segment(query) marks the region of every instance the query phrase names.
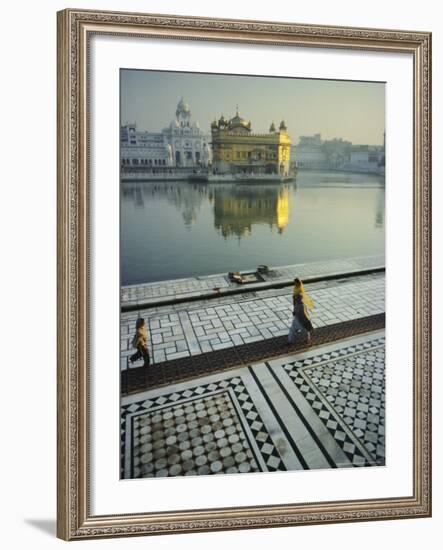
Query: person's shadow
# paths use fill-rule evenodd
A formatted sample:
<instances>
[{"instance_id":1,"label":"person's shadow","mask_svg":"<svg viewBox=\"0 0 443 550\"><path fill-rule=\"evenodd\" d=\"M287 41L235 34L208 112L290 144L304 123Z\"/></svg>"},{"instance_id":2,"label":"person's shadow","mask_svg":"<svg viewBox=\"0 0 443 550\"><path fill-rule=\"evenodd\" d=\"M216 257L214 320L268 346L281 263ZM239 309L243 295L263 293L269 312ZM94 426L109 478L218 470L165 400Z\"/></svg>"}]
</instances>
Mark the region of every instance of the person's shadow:
<instances>
[{"instance_id":1,"label":"person's shadow","mask_svg":"<svg viewBox=\"0 0 443 550\"><path fill-rule=\"evenodd\" d=\"M25 523L37 529L54 537L56 536L56 521L53 519L24 519Z\"/></svg>"}]
</instances>

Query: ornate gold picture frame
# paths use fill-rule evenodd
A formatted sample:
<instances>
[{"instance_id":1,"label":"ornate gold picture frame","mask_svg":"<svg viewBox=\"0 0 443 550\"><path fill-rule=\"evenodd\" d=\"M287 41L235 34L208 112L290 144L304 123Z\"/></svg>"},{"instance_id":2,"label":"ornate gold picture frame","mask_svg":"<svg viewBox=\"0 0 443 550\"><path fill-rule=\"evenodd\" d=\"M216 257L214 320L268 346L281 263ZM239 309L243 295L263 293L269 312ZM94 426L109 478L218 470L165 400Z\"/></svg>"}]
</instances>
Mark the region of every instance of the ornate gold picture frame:
<instances>
[{"instance_id":1,"label":"ornate gold picture frame","mask_svg":"<svg viewBox=\"0 0 443 550\"><path fill-rule=\"evenodd\" d=\"M319 26L288 23L210 19L198 17L107 12L69 9L58 13L58 338L58 536L66 540L271 527L359 521L429 517L431 512L431 33L424 32ZM192 41L257 45L353 50L358 52L407 53L413 57L413 233L409 242L413 252L413 310L413 332L410 336L412 343L413 427L412 494L401 497L315 502L303 502L266 505L146 512L94 515L91 511L91 460L89 454L91 434L90 395L91 295L89 275L91 218L90 185L90 56L91 38L97 35L160 40L167 38Z\"/></svg>"}]
</instances>

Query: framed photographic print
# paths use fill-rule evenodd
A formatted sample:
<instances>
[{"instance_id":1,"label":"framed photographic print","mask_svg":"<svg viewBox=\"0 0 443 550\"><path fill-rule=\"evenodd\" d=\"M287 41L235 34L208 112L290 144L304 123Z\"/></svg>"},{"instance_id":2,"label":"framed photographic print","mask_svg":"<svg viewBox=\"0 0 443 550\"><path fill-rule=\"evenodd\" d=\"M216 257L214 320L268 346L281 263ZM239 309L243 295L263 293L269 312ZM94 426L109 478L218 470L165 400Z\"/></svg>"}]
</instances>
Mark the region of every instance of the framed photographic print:
<instances>
[{"instance_id":1,"label":"framed photographic print","mask_svg":"<svg viewBox=\"0 0 443 550\"><path fill-rule=\"evenodd\" d=\"M419 517L431 515L430 364L431 311L430 106L431 35L426 32L336 27L68 9L58 13L58 535L65 540Z\"/></svg>"}]
</instances>

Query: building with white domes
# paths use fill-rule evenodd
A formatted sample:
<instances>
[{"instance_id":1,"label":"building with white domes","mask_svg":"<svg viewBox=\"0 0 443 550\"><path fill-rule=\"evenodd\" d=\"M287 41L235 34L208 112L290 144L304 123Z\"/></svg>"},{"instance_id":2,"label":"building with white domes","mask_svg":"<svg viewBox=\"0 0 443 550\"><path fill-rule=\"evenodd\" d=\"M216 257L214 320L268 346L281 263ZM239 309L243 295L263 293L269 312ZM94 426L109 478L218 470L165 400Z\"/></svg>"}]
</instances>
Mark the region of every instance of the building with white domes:
<instances>
[{"instance_id":1,"label":"building with white domes","mask_svg":"<svg viewBox=\"0 0 443 550\"><path fill-rule=\"evenodd\" d=\"M182 99L179 102L175 114L175 119L162 132L167 142L172 147L173 165L176 167L193 168L200 167L207 167L211 162L210 136L202 131L198 122L191 120L191 112L189 104Z\"/></svg>"},{"instance_id":2,"label":"building with white domes","mask_svg":"<svg viewBox=\"0 0 443 550\"><path fill-rule=\"evenodd\" d=\"M143 131L138 129L136 123L124 124L121 128L121 167L122 179L186 179L188 175L197 169L206 168L211 165L212 159L210 144L210 135L203 132L198 122L191 120L191 110L189 105L182 97L177 105L174 119L160 132Z\"/></svg>"}]
</instances>

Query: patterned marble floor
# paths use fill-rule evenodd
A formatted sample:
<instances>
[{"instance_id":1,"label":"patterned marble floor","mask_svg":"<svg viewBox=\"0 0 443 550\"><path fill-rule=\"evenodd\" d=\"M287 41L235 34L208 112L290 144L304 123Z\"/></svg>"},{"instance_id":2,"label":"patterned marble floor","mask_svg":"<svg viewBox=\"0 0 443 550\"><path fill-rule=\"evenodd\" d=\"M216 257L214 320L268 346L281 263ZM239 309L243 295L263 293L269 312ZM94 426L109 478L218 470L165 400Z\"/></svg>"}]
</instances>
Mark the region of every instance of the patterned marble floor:
<instances>
[{"instance_id":1,"label":"patterned marble floor","mask_svg":"<svg viewBox=\"0 0 443 550\"><path fill-rule=\"evenodd\" d=\"M290 470L385 465L385 396L384 331L378 331L312 349L296 356L289 356L133 395L121 400L121 478L129 478L281 471Z\"/></svg>"},{"instance_id":2,"label":"patterned marble floor","mask_svg":"<svg viewBox=\"0 0 443 550\"><path fill-rule=\"evenodd\" d=\"M128 357L134 353L131 344L136 320L138 316L144 317L148 328L151 363L155 363L182 358L263 340L287 334L292 318L291 288L265 290L256 293L176 305L121 314L121 371L129 367ZM385 278L384 273L350 277L346 279L313 283L305 286L315 302L311 314L314 327L321 327L385 312L384 296ZM141 361L134 364L135 369L141 365Z\"/></svg>"},{"instance_id":3,"label":"patterned marble floor","mask_svg":"<svg viewBox=\"0 0 443 550\"><path fill-rule=\"evenodd\" d=\"M121 305L131 305L156 303L167 297L186 298L193 296L201 296L217 292L216 289L238 288L238 284L231 281L226 274L217 274L207 276L195 277L166 281L124 286L121 290ZM385 255L354 257L338 260L321 261L275 267L267 274L262 275L263 281L253 286L257 288L264 288L270 283L292 281L295 277L306 278L325 276L357 272L362 270L379 268L385 265Z\"/></svg>"}]
</instances>

